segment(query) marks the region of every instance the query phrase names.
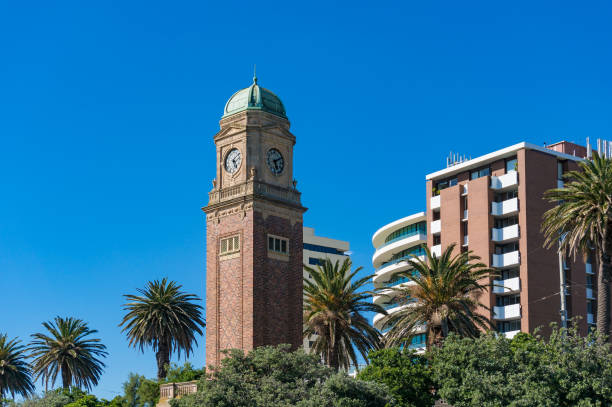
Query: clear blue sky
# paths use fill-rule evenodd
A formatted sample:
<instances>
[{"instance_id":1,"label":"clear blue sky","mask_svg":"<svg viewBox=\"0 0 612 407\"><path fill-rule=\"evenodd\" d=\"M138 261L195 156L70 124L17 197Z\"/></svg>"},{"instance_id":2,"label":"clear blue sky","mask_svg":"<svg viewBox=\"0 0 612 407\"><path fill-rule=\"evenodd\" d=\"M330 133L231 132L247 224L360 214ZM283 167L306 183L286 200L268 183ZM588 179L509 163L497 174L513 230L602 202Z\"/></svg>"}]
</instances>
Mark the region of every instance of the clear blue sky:
<instances>
[{"instance_id":1,"label":"clear blue sky","mask_svg":"<svg viewBox=\"0 0 612 407\"><path fill-rule=\"evenodd\" d=\"M304 222L322 235L351 241L354 262L372 273L370 236L381 225L425 208L424 175L442 168L449 150L475 156L524 140L540 144L565 139L582 143L586 136L612 138L612 9L608 1L419 2L269 2L43 1L0 2L0 331L25 340L55 315L82 317L96 329L111 353L96 395L113 398L130 370L154 377L155 367L153 352L140 353L129 348L120 330L122 295L144 285L146 280L168 276L204 298L205 226L202 212L215 172L213 139L224 104L233 92L250 84L253 64L257 64L259 83L277 93L285 104L296 139L295 172L307 211ZM204 341L202 337L192 362L204 364Z\"/></svg>"}]
</instances>

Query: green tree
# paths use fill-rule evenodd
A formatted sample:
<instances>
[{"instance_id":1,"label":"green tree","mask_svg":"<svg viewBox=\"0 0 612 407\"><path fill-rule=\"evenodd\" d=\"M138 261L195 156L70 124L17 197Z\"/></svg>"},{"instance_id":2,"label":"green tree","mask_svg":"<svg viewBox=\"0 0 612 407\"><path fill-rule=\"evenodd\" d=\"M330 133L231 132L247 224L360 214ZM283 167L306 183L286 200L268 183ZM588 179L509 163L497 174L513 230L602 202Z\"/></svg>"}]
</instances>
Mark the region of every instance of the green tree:
<instances>
[{"instance_id":1,"label":"green tree","mask_svg":"<svg viewBox=\"0 0 612 407\"><path fill-rule=\"evenodd\" d=\"M194 368L192 364L188 362L185 362L184 365L172 364L168 370L167 375L165 379L166 382L175 382L173 383L192 381L197 380L205 374L205 368L199 369Z\"/></svg>"},{"instance_id":2,"label":"green tree","mask_svg":"<svg viewBox=\"0 0 612 407\"><path fill-rule=\"evenodd\" d=\"M306 354L302 349L291 353L289 344L276 347L259 347L245 355L243 351L234 349L226 352L228 356L222 360L220 366L215 367L199 380L198 393L170 400L172 407L250 407L335 406L363 406L382 407L392 400L384 386L360 381L347 377L345 373L334 376L334 370L320 364L318 356Z\"/></svg>"},{"instance_id":3,"label":"green tree","mask_svg":"<svg viewBox=\"0 0 612 407\"><path fill-rule=\"evenodd\" d=\"M588 256L594 248L598 266L597 283L597 328L602 335L610 335L610 284L612 280L612 160L601 157L594 151L592 159L579 163L580 171L569 171L564 177L567 181L563 188L550 190L545 193L545 198L558 204L544 214L542 229L546 237L545 246L549 248L557 245L560 237L564 237L558 247L564 254Z\"/></svg>"},{"instance_id":4,"label":"green tree","mask_svg":"<svg viewBox=\"0 0 612 407\"><path fill-rule=\"evenodd\" d=\"M455 407L514 407L531 406L554 407L591 407L612 405L612 355L609 344L593 333L586 337L581 337L576 328L565 330L554 327L550 338L522 336L509 340L491 333L478 338L462 338L456 335L449 336L442 347L432 352L432 368L439 395Z\"/></svg>"},{"instance_id":5,"label":"green tree","mask_svg":"<svg viewBox=\"0 0 612 407\"><path fill-rule=\"evenodd\" d=\"M46 386L50 380L52 385L56 382L57 375L61 375L63 389L67 389L72 385L82 388L88 389L97 384L105 364L98 358L107 356L106 347L98 338L89 337L99 331L90 329L84 321L74 318L62 318L58 316L51 322L43 322L43 326L47 329L48 334L36 333L31 336L35 339L30 344L31 355L34 359L32 368L37 380L41 376Z\"/></svg>"},{"instance_id":6,"label":"green tree","mask_svg":"<svg viewBox=\"0 0 612 407\"><path fill-rule=\"evenodd\" d=\"M195 295L181 291L182 286L174 281L169 281L165 279L148 282L146 288L137 290L141 295L124 295L128 302L123 307L127 312L120 324L127 333L130 346L138 347L142 351L149 346L156 352L157 374L158 379L165 379L170 361L171 352L177 351L180 358L182 350L188 358L193 349L193 345L198 343L195 337L196 333L202 335L202 329L205 325L201 310L202 306L196 303L202 300Z\"/></svg>"},{"instance_id":7,"label":"green tree","mask_svg":"<svg viewBox=\"0 0 612 407\"><path fill-rule=\"evenodd\" d=\"M396 288L394 293L400 300L410 305L388 315L381 320L383 327L390 329L385 335L387 347L405 345L416 332L425 325L428 350L434 345L439 345L450 332L469 337L479 336L481 329L489 329L493 326L489 319L476 312L478 307L489 309L478 300L489 283L490 276L495 275L495 271L486 267L484 263L479 262L480 257L473 255L471 251L460 253L453 256L454 244L452 244L438 257L432 255L429 249L425 247L426 259L422 260L415 256L407 260L413 268L396 274L406 278L414 283Z\"/></svg>"},{"instance_id":8,"label":"green tree","mask_svg":"<svg viewBox=\"0 0 612 407\"><path fill-rule=\"evenodd\" d=\"M351 272L351 260L347 258L341 265L338 260L334 265L328 258L323 264L315 268L305 265L305 270L311 275L311 279L304 279L304 336L317 335L312 348L314 353L321 355L325 363L337 371L340 368L348 369L351 365L359 365L355 349L365 358L371 349L378 349L381 345L379 332L373 327L362 313L366 312L387 313L382 307L371 302L372 291L364 290L364 286L369 283L372 276L366 276L353 282L353 280L362 267L358 267Z\"/></svg>"},{"instance_id":9,"label":"green tree","mask_svg":"<svg viewBox=\"0 0 612 407\"><path fill-rule=\"evenodd\" d=\"M413 407L432 407L436 399L432 391L434 387L431 368L425 356L417 354L413 351L402 350L398 348L389 348L371 352L368 356L370 364L357 374L357 379L385 384L398 403L398 406Z\"/></svg>"},{"instance_id":10,"label":"green tree","mask_svg":"<svg viewBox=\"0 0 612 407\"><path fill-rule=\"evenodd\" d=\"M34 392L34 386L31 375L31 367L26 361L27 356L25 346L21 345L19 340L15 339L9 340L7 334L0 334L0 399L2 399L10 394L13 398L17 394L25 397Z\"/></svg>"}]
</instances>

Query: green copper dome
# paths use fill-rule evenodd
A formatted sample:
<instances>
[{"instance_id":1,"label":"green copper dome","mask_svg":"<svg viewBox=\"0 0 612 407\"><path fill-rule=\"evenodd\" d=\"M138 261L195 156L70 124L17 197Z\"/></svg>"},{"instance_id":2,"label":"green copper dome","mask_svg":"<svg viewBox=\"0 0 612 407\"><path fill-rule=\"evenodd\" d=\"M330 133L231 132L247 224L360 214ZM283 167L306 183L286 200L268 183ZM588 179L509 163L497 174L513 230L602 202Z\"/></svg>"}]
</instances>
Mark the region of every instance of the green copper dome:
<instances>
[{"instance_id":1,"label":"green copper dome","mask_svg":"<svg viewBox=\"0 0 612 407\"><path fill-rule=\"evenodd\" d=\"M287 119L283 104L280 99L272 92L257 85L257 77L254 77L252 85L233 94L227 102L225 106L222 118L229 116L233 114L247 110L258 110L267 112Z\"/></svg>"}]
</instances>

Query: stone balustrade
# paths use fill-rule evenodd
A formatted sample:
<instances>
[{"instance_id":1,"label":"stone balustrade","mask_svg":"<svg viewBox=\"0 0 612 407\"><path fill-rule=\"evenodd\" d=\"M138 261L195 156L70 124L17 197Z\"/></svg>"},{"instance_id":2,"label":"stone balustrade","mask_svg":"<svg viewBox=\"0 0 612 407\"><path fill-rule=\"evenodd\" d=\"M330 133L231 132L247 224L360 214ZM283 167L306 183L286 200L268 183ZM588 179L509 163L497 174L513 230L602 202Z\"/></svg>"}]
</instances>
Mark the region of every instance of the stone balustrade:
<instances>
[{"instance_id":1,"label":"stone balustrade","mask_svg":"<svg viewBox=\"0 0 612 407\"><path fill-rule=\"evenodd\" d=\"M160 400L167 399L178 398L185 395L195 393L197 390L197 381L188 381L190 382L168 383L160 384Z\"/></svg>"},{"instance_id":2,"label":"stone balustrade","mask_svg":"<svg viewBox=\"0 0 612 407\"><path fill-rule=\"evenodd\" d=\"M266 196L264 197L290 202L296 204L300 204L300 199L301 193L294 189L290 189L277 186L257 181L248 181L244 183L224 188L215 189L209 193L209 205L229 200L235 197L242 196L246 194L252 194Z\"/></svg>"}]
</instances>

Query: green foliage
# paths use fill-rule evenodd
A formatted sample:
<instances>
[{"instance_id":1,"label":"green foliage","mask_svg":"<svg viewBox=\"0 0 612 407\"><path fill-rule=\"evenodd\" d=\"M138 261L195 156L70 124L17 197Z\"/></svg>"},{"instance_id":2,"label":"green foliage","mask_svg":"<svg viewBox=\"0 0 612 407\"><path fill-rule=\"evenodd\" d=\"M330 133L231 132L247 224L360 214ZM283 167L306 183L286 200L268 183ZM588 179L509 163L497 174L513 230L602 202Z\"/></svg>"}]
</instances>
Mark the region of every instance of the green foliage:
<instances>
[{"instance_id":1,"label":"green foliage","mask_svg":"<svg viewBox=\"0 0 612 407\"><path fill-rule=\"evenodd\" d=\"M9 395L13 396L17 394L22 396L26 396L34 391L34 386L31 375L31 367L26 361L26 350L19 340L15 339L9 340L7 334L0 334L0 400Z\"/></svg>"},{"instance_id":2,"label":"green foliage","mask_svg":"<svg viewBox=\"0 0 612 407\"><path fill-rule=\"evenodd\" d=\"M228 351L228 356L221 361L221 365L210 372L200 379L197 393L169 401L173 407L286 407L299 406L303 407L326 406L342 407L363 406L382 407L392 400L382 385L362 382L348 377L343 373L334 376L334 370L320 364L317 356L305 354L302 350L289 353L289 344L276 347L260 347L246 354L239 350Z\"/></svg>"},{"instance_id":3,"label":"green foliage","mask_svg":"<svg viewBox=\"0 0 612 407\"><path fill-rule=\"evenodd\" d=\"M134 373L130 373L127 381L123 383L124 396L122 398L122 403L123 407L134 407L155 406L159 400L159 387L158 382L147 379L143 376Z\"/></svg>"},{"instance_id":4,"label":"green foliage","mask_svg":"<svg viewBox=\"0 0 612 407\"><path fill-rule=\"evenodd\" d=\"M72 387L68 389L61 388L49 391L45 393L41 396L35 395L14 406L16 407L77 407L121 407L121 405L115 402L117 398L113 399L113 401L108 401L104 399L99 400L94 395L88 394L76 387Z\"/></svg>"},{"instance_id":5,"label":"green foliage","mask_svg":"<svg viewBox=\"0 0 612 407\"><path fill-rule=\"evenodd\" d=\"M166 377L164 382L185 382L190 381L197 380L204 375L206 371L205 368L201 369L195 369L191 363L185 361L184 365L173 364L168 368Z\"/></svg>"},{"instance_id":6,"label":"green foliage","mask_svg":"<svg viewBox=\"0 0 612 407\"><path fill-rule=\"evenodd\" d=\"M416 256L408 260L412 267L407 271L400 272L395 275L407 278L415 284L394 289L394 295L401 300L415 302L409 307L403 308L384 317L381 322L384 328L390 328L385 337L387 347L407 345L417 329L425 323L428 350L435 344L439 345L451 331L467 337L475 337L480 335L482 329L489 329L493 326L489 320L475 311L479 307L489 309L477 300L477 295L487 287L481 282L496 273L483 263L479 262L480 258L470 251L453 255L455 248L454 244L447 247L440 257L433 256L428 248L424 247L427 259L422 260Z\"/></svg>"},{"instance_id":7,"label":"green foliage","mask_svg":"<svg viewBox=\"0 0 612 407\"><path fill-rule=\"evenodd\" d=\"M357 375L358 379L385 384L400 406L411 407L432 407L436 398L432 392L434 385L431 368L428 361L424 356L416 354L412 351L403 351L398 348L390 348L369 353L369 364Z\"/></svg>"},{"instance_id":8,"label":"green foliage","mask_svg":"<svg viewBox=\"0 0 612 407\"><path fill-rule=\"evenodd\" d=\"M591 407L612 405L612 355L609 344L596 334L581 338L576 329L560 330L555 327L549 339L519 335L511 341L490 333L479 338L461 338L455 335L448 336L442 348L433 350L432 368L439 396L456 407L496 407L507 406L514 407L531 406L554 407Z\"/></svg>"},{"instance_id":9,"label":"green foliage","mask_svg":"<svg viewBox=\"0 0 612 407\"><path fill-rule=\"evenodd\" d=\"M124 296L128 301L124 306L126 313L120 325L127 334L130 346L138 347L142 351L147 347L151 347L156 354L158 369L158 379L166 378L166 369L170 362L170 354L174 351L178 352L179 357L183 351L188 357L197 343L195 333L202 335L202 329L205 325L201 310L202 306L197 303L202 300L195 295L181 291L182 286L174 281L169 281L165 279L148 282L146 288L137 290L142 296L129 294Z\"/></svg>"},{"instance_id":10,"label":"green foliage","mask_svg":"<svg viewBox=\"0 0 612 407\"><path fill-rule=\"evenodd\" d=\"M313 352L321 356L325 363L336 370L340 368L348 369L352 364L356 366L358 361L355 349L365 358L371 349L377 349L381 347L380 334L363 314L363 312L387 313L384 309L371 301L372 292L363 290L363 287L370 282L372 276L366 276L355 281L352 280L361 269L361 267L351 271L351 260L347 258L341 265L338 260L334 265L328 258L323 264L313 268L304 264L305 270L311 275L312 279L304 278L304 336L317 335L312 348Z\"/></svg>"},{"instance_id":11,"label":"green foliage","mask_svg":"<svg viewBox=\"0 0 612 407\"><path fill-rule=\"evenodd\" d=\"M34 339L30 345L31 357L34 358L33 369L36 379L41 377L46 384L50 381L54 384L58 375L61 375L63 388L67 389L73 385L88 389L97 384L105 365L99 358L107 356L106 346L102 344L98 338L89 338L90 335L97 333L97 330L90 329L84 321L76 318L62 318L58 316L51 322L43 322L43 326L47 329L49 335L41 333L36 333L32 335Z\"/></svg>"}]
</instances>

